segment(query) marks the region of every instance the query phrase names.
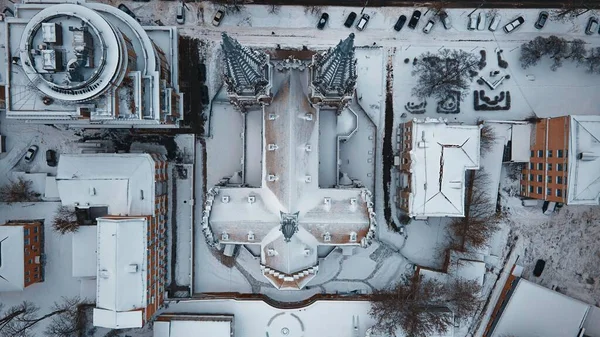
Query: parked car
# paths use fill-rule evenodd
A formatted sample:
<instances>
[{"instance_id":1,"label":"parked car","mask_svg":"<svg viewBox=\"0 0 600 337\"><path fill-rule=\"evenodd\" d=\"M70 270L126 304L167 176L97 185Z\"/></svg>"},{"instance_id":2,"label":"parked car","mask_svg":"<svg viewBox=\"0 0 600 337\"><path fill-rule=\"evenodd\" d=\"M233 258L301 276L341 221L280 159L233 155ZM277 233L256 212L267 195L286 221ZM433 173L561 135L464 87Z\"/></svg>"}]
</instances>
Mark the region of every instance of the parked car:
<instances>
[{"instance_id":1,"label":"parked car","mask_svg":"<svg viewBox=\"0 0 600 337\"><path fill-rule=\"evenodd\" d=\"M356 26L356 28L360 31L364 30L370 18L371 17L367 14L363 14L360 19Z\"/></svg>"},{"instance_id":2,"label":"parked car","mask_svg":"<svg viewBox=\"0 0 600 337\"><path fill-rule=\"evenodd\" d=\"M317 28L320 29L324 29L325 26L327 22L329 17L328 13L322 13L322 14L317 25Z\"/></svg>"},{"instance_id":3,"label":"parked car","mask_svg":"<svg viewBox=\"0 0 600 337\"><path fill-rule=\"evenodd\" d=\"M472 14L473 15L469 15L469 17L468 30L473 30L477 29L477 18Z\"/></svg>"},{"instance_id":4,"label":"parked car","mask_svg":"<svg viewBox=\"0 0 600 337\"><path fill-rule=\"evenodd\" d=\"M394 30L396 31L400 31L403 27L407 19L408 18L404 15L401 15L398 19L394 26Z\"/></svg>"},{"instance_id":5,"label":"parked car","mask_svg":"<svg viewBox=\"0 0 600 337\"><path fill-rule=\"evenodd\" d=\"M598 29L598 20L594 17L590 17L587 24L585 32L587 35L591 35L595 33Z\"/></svg>"},{"instance_id":6,"label":"parked car","mask_svg":"<svg viewBox=\"0 0 600 337\"><path fill-rule=\"evenodd\" d=\"M176 13L176 20L178 24L184 24L185 22L185 10L184 5L185 4L181 3L177 6Z\"/></svg>"},{"instance_id":7,"label":"parked car","mask_svg":"<svg viewBox=\"0 0 600 337\"><path fill-rule=\"evenodd\" d=\"M38 150L38 146L34 145L33 145L29 147L24 156L24 160L29 163L32 162L36 155Z\"/></svg>"},{"instance_id":8,"label":"parked car","mask_svg":"<svg viewBox=\"0 0 600 337\"><path fill-rule=\"evenodd\" d=\"M351 12L346 19L344 23L344 26L348 28L351 28L357 16L358 15L354 12Z\"/></svg>"},{"instance_id":9,"label":"parked car","mask_svg":"<svg viewBox=\"0 0 600 337\"><path fill-rule=\"evenodd\" d=\"M542 210L545 215L549 215L553 214L556 208L557 203L555 202L548 201L544 201L542 208Z\"/></svg>"},{"instance_id":10,"label":"parked car","mask_svg":"<svg viewBox=\"0 0 600 337\"><path fill-rule=\"evenodd\" d=\"M491 21L488 29L493 32L497 29L501 20L501 15L497 14L495 15L494 15Z\"/></svg>"},{"instance_id":11,"label":"parked car","mask_svg":"<svg viewBox=\"0 0 600 337\"><path fill-rule=\"evenodd\" d=\"M132 18L137 19L135 15L127 6L123 4L119 4L118 6L118 10L119 9L127 14L132 17Z\"/></svg>"},{"instance_id":12,"label":"parked car","mask_svg":"<svg viewBox=\"0 0 600 337\"><path fill-rule=\"evenodd\" d=\"M56 152L53 150L47 150L46 153L46 159L47 165L51 167L55 167L57 165L57 161Z\"/></svg>"},{"instance_id":13,"label":"parked car","mask_svg":"<svg viewBox=\"0 0 600 337\"><path fill-rule=\"evenodd\" d=\"M542 29L544 27L549 16L549 14L547 11L543 11L541 12L540 12L537 20L534 25L534 27L538 29Z\"/></svg>"},{"instance_id":14,"label":"parked car","mask_svg":"<svg viewBox=\"0 0 600 337\"><path fill-rule=\"evenodd\" d=\"M533 275L537 277L540 277L545 267L546 262L544 260L540 259L538 259L534 268Z\"/></svg>"},{"instance_id":15,"label":"parked car","mask_svg":"<svg viewBox=\"0 0 600 337\"><path fill-rule=\"evenodd\" d=\"M213 17L212 24L215 26L219 26L221 22L223 17L225 14L223 10L218 10Z\"/></svg>"},{"instance_id":16,"label":"parked car","mask_svg":"<svg viewBox=\"0 0 600 337\"><path fill-rule=\"evenodd\" d=\"M408 24L408 27L412 29L415 29L418 24L418 22L420 19L421 15L421 11L417 10L415 10L412 15L410 20Z\"/></svg>"},{"instance_id":17,"label":"parked car","mask_svg":"<svg viewBox=\"0 0 600 337\"><path fill-rule=\"evenodd\" d=\"M477 25L477 30L482 31L485 29L487 21L487 13L480 12L478 16Z\"/></svg>"},{"instance_id":18,"label":"parked car","mask_svg":"<svg viewBox=\"0 0 600 337\"><path fill-rule=\"evenodd\" d=\"M447 30L451 28L451 21L448 15L445 11L441 11L438 15L439 15L441 21L445 29L447 29Z\"/></svg>"},{"instance_id":19,"label":"parked car","mask_svg":"<svg viewBox=\"0 0 600 337\"><path fill-rule=\"evenodd\" d=\"M431 18L427 23L425 27L423 28L423 32L427 34L430 32L433 27L435 23Z\"/></svg>"},{"instance_id":20,"label":"parked car","mask_svg":"<svg viewBox=\"0 0 600 337\"><path fill-rule=\"evenodd\" d=\"M510 22L506 25L503 28L505 32L505 33L509 33L513 31L519 27L524 23L524 19L521 15L514 20Z\"/></svg>"}]
</instances>

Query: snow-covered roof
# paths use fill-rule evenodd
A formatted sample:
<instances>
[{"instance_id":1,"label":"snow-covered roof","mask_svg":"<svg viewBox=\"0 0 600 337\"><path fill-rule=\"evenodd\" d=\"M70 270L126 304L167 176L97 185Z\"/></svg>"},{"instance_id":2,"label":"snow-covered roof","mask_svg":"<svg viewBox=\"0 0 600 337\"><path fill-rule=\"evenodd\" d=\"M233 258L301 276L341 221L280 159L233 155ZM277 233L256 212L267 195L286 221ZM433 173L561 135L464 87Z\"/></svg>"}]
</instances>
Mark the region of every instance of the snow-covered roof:
<instances>
[{"instance_id":1,"label":"snow-covered roof","mask_svg":"<svg viewBox=\"0 0 600 337\"><path fill-rule=\"evenodd\" d=\"M592 306L589 311L584 323L583 327L585 328L586 336L591 336L596 337L600 336L600 308L596 307L597 306Z\"/></svg>"},{"instance_id":2,"label":"snow-covered roof","mask_svg":"<svg viewBox=\"0 0 600 337\"><path fill-rule=\"evenodd\" d=\"M23 226L16 226L0 225L0 292L13 291L20 291L24 289L24 230Z\"/></svg>"},{"instance_id":3,"label":"snow-covered roof","mask_svg":"<svg viewBox=\"0 0 600 337\"><path fill-rule=\"evenodd\" d=\"M109 215L145 215L153 213L154 205L155 163L150 154L138 153L140 154L77 154L73 155L67 154L61 155L56 176L62 204L71 206L77 203L82 206L107 206Z\"/></svg>"},{"instance_id":4,"label":"snow-covered roof","mask_svg":"<svg viewBox=\"0 0 600 337\"><path fill-rule=\"evenodd\" d=\"M93 322L94 326L104 327L114 329L135 328L139 328L143 326L143 319L141 310L132 311L118 312L111 310L107 310L99 308L93 308Z\"/></svg>"},{"instance_id":5,"label":"snow-covered roof","mask_svg":"<svg viewBox=\"0 0 600 337\"><path fill-rule=\"evenodd\" d=\"M600 116L571 116L570 121L568 161L568 175L567 204L572 204L595 205L600 204L599 195L600 197ZM578 159L578 156L583 153L583 159Z\"/></svg>"},{"instance_id":6,"label":"snow-covered roof","mask_svg":"<svg viewBox=\"0 0 600 337\"><path fill-rule=\"evenodd\" d=\"M263 139L261 188L220 187L211 190L206 209L211 229L218 241L225 244L262 243L261 262L268 267L289 275L317 264L316 253L317 245L359 245L373 224L371 193L362 188L334 188L324 189L319 187L319 113L335 114L335 110L319 111L310 104L307 98L307 72L291 71L274 73L274 82L280 84L275 88L272 103L263 107ZM298 238L285 243L280 230L282 214L297 214ZM265 252L271 249L277 251L277 255L266 257Z\"/></svg>"},{"instance_id":7,"label":"snow-covered roof","mask_svg":"<svg viewBox=\"0 0 600 337\"><path fill-rule=\"evenodd\" d=\"M531 137L532 133L532 124L513 124L511 127L511 161L516 162L528 162L530 159Z\"/></svg>"},{"instance_id":8,"label":"snow-covered roof","mask_svg":"<svg viewBox=\"0 0 600 337\"><path fill-rule=\"evenodd\" d=\"M172 320L170 321L156 321L153 327L154 333L154 337L194 337L198 336L223 337L231 337L231 321L190 320Z\"/></svg>"},{"instance_id":9,"label":"snow-covered roof","mask_svg":"<svg viewBox=\"0 0 600 337\"><path fill-rule=\"evenodd\" d=\"M78 230L72 234L72 277L96 277L97 269L97 226L80 226Z\"/></svg>"},{"instance_id":10,"label":"snow-covered roof","mask_svg":"<svg viewBox=\"0 0 600 337\"><path fill-rule=\"evenodd\" d=\"M471 260L459 259L458 262L458 266L456 272L456 276L463 278L463 279L476 281L480 287L483 287L485 272L486 272L485 263L481 261L475 261Z\"/></svg>"},{"instance_id":11,"label":"snow-covered roof","mask_svg":"<svg viewBox=\"0 0 600 337\"><path fill-rule=\"evenodd\" d=\"M490 337L516 336L523 337L577 337L590 306L584 303L520 278Z\"/></svg>"},{"instance_id":12,"label":"snow-covered roof","mask_svg":"<svg viewBox=\"0 0 600 337\"><path fill-rule=\"evenodd\" d=\"M119 218L103 217L97 220L97 290L96 307L119 314L122 312L145 308L147 303L146 293L147 283L147 241L148 219L143 217ZM98 322L94 321L94 326L106 326L102 324L111 324L102 320Z\"/></svg>"},{"instance_id":13,"label":"snow-covered roof","mask_svg":"<svg viewBox=\"0 0 600 337\"><path fill-rule=\"evenodd\" d=\"M480 126L446 124L446 120L426 118L425 120L413 120L412 127L412 148L410 152L411 162L411 192L409 198L409 215L417 217L440 216L464 216L465 176L465 169L478 169L480 162Z\"/></svg>"}]
</instances>

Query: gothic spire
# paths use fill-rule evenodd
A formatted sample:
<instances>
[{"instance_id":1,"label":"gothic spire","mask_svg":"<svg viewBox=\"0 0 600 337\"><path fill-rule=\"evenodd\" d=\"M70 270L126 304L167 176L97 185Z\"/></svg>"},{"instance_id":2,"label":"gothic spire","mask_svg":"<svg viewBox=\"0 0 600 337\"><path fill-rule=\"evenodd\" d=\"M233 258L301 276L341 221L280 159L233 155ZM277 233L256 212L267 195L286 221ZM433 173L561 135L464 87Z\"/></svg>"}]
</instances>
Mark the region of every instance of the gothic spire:
<instances>
[{"instance_id":1,"label":"gothic spire","mask_svg":"<svg viewBox=\"0 0 600 337\"><path fill-rule=\"evenodd\" d=\"M243 46L236 40L230 37L226 33L222 33L222 47L224 54L224 77L229 91L243 96L260 94L268 83L266 76L266 71L268 59L265 53L258 52Z\"/></svg>"},{"instance_id":2,"label":"gothic spire","mask_svg":"<svg viewBox=\"0 0 600 337\"><path fill-rule=\"evenodd\" d=\"M335 95L342 95L350 93L354 88L357 76L356 71L356 60L354 56L354 35L352 32L346 40L341 40L335 48L329 50L315 60L315 73L313 79L313 83L324 96Z\"/></svg>"}]
</instances>

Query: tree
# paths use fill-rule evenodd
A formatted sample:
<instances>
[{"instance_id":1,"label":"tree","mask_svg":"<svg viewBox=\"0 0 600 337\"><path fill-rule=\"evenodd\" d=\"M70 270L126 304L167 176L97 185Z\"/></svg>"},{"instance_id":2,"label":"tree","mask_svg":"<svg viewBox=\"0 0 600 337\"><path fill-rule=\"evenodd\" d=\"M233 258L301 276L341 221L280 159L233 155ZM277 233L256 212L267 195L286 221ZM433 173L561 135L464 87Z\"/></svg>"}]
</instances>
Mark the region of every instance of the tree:
<instances>
[{"instance_id":1,"label":"tree","mask_svg":"<svg viewBox=\"0 0 600 337\"><path fill-rule=\"evenodd\" d=\"M476 73L479 61L475 55L461 50L454 50L444 49L436 54L428 52L421 55L412 72L413 76L417 75L417 84L412 90L413 95L421 99L432 96L440 100L442 100L459 91L461 100L467 95L465 89L469 88L471 80L471 74Z\"/></svg>"},{"instance_id":2,"label":"tree","mask_svg":"<svg viewBox=\"0 0 600 337\"><path fill-rule=\"evenodd\" d=\"M564 38L560 38L556 36L552 35L546 39L546 54L553 60L553 64L551 66L551 70L555 71L562 66L562 61L568 54L568 43Z\"/></svg>"},{"instance_id":3,"label":"tree","mask_svg":"<svg viewBox=\"0 0 600 337\"><path fill-rule=\"evenodd\" d=\"M449 280L445 285L446 301L447 305L452 311L456 317L464 318L474 314L480 303L479 297L481 289L480 285L474 280L468 280L460 277L456 277Z\"/></svg>"},{"instance_id":4,"label":"tree","mask_svg":"<svg viewBox=\"0 0 600 337\"><path fill-rule=\"evenodd\" d=\"M39 316L39 307L32 302L24 301L20 304L11 307L5 312L0 315L0 336L5 337L30 337L34 336L31 328L45 319L52 318L51 322L48 329L53 325L57 327L46 331L47 336L71 337L75 337L84 326L80 326L76 331L73 326L65 323L70 322L74 324L76 320L71 317L78 315L78 307L84 302L78 297L72 298L63 298L61 303L56 302L49 313ZM57 321L61 323L54 323Z\"/></svg>"},{"instance_id":5,"label":"tree","mask_svg":"<svg viewBox=\"0 0 600 337\"><path fill-rule=\"evenodd\" d=\"M468 177L470 188L468 188L465 203L465 217L459 218L455 218L449 223L449 228L454 237L459 238L461 242L460 246L463 250L467 248L476 250L486 245L489 239L499 228L499 217L494 213L495 207L490 197L486 191L486 188L489 183L489 177L481 170L474 172L469 172Z\"/></svg>"},{"instance_id":6,"label":"tree","mask_svg":"<svg viewBox=\"0 0 600 337\"><path fill-rule=\"evenodd\" d=\"M370 296L371 304L370 314L376 321L375 328L391 336L396 335L396 330L401 329L408 335L414 337L425 337L434 334L443 334L452 322L452 316L447 308L443 307L444 285L432 279L422 280L417 277L405 277L396 285L386 289L375 290Z\"/></svg>"},{"instance_id":7,"label":"tree","mask_svg":"<svg viewBox=\"0 0 600 337\"><path fill-rule=\"evenodd\" d=\"M57 231L61 234L65 234L71 232L76 232L79 228L79 226L74 208L65 206L59 206L55 214L52 225L53 229Z\"/></svg>"},{"instance_id":8,"label":"tree","mask_svg":"<svg viewBox=\"0 0 600 337\"><path fill-rule=\"evenodd\" d=\"M585 43L583 40L579 39L574 39L576 40L571 41L569 45L569 54L565 57L567 58L577 62L579 64L581 64L584 60L587 54L587 51L585 47Z\"/></svg>"},{"instance_id":9,"label":"tree","mask_svg":"<svg viewBox=\"0 0 600 337\"><path fill-rule=\"evenodd\" d=\"M600 47L596 47L591 49L589 54L582 62L585 66L588 73L599 74L600 74Z\"/></svg>"},{"instance_id":10,"label":"tree","mask_svg":"<svg viewBox=\"0 0 600 337\"><path fill-rule=\"evenodd\" d=\"M56 315L45 329L45 333L47 336L60 337L78 337L85 327L85 313L84 309L93 305L82 300L78 297L72 298L63 298L63 301L58 303L56 301L52 309L55 312L60 312L60 314Z\"/></svg>"},{"instance_id":11,"label":"tree","mask_svg":"<svg viewBox=\"0 0 600 337\"><path fill-rule=\"evenodd\" d=\"M487 151L489 151L493 145L495 141L496 137L495 133L492 128L489 124L485 124L481 129L480 131L481 135L480 139L481 145L481 149Z\"/></svg>"},{"instance_id":12,"label":"tree","mask_svg":"<svg viewBox=\"0 0 600 337\"><path fill-rule=\"evenodd\" d=\"M521 53L520 58L521 66L525 69L529 67L537 64L545 53L545 39L539 36L534 39L528 42L521 45Z\"/></svg>"},{"instance_id":13,"label":"tree","mask_svg":"<svg viewBox=\"0 0 600 337\"><path fill-rule=\"evenodd\" d=\"M19 177L17 181L5 185L0 188L0 202L12 203L17 202L25 202L40 201L40 194L33 191L31 187L32 182L21 177Z\"/></svg>"}]
</instances>

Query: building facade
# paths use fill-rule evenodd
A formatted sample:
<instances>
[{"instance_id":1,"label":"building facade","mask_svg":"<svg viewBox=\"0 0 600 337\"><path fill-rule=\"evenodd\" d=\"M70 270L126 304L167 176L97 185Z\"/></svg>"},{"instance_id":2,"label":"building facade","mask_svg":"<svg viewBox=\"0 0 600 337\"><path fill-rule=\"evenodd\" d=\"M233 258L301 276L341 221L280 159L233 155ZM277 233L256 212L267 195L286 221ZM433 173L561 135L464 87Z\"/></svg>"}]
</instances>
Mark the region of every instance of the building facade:
<instances>
[{"instance_id":1,"label":"building facade","mask_svg":"<svg viewBox=\"0 0 600 337\"><path fill-rule=\"evenodd\" d=\"M600 116L562 116L560 117L542 119L536 122L533 130L530 160L522 170L521 183L521 195L525 197L569 204L594 205L600 204L599 198L600 194Z\"/></svg>"},{"instance_id":2,"label":"building facade","mask_svg":"<svg viewBox=\"0 0 600 337\"><path fill-rule=\"evenodd\" d=\"M164 304L166 275L166 231L169 201L168 190L169 179L167 158L161 154L102 154L62 155L57 174L57 182L62 204L78 209L104 208L103 216L97 217L97 290L96 307L94 311L94 325L115 329L139 327L152 318L155 312Z\"/></svg>"},{"instance_id":3,"label":"building facade","mask_svg":"<svg viewBox=\"0 0 600 337\"><path fill-rule=\"evenodd\" d=\"M427 118L423 120L413 120L399 125L398 133L400 154L396 160L395 165L400 172L399 186L397 190L397 206L411 217L424 218L431 216L463 217L465 211L464 204L466 185L465 171L479 169L480 157L480 127L452 124L448 124L444 119L433 119Z\"/></svg>"},{"instance_id":4,"label":"building facade","mask_svg":"<svg viewBox=\"0 0 600 337\"><path fill-rule=\"evenodd\" d=\"M183 118L183 95L179 93L178 76L178 38L177 29L173 27L143 27L132 17L115 7L98 3L79 2L75 3L28 2L15 5L15 17L5 19L7 60L3 78L5 89L7 118L18 119L33 123L59 123L82 127L93 125L105 127L177 127Z\"/></svg>"},{"instance_id":5,"label":"building facade","mask_svg":"<svg viewBox=\"0 0 600 337\"><path fill-rule=\"evenodd\" d=\"M44 278L44 272L42 263L44 234L43 231L43 224L39 221L10 221L0 227L0 262L0 292L7 291L20 291L27 287L39 282L42 282Z\"/></svg>"}]
</instances>

